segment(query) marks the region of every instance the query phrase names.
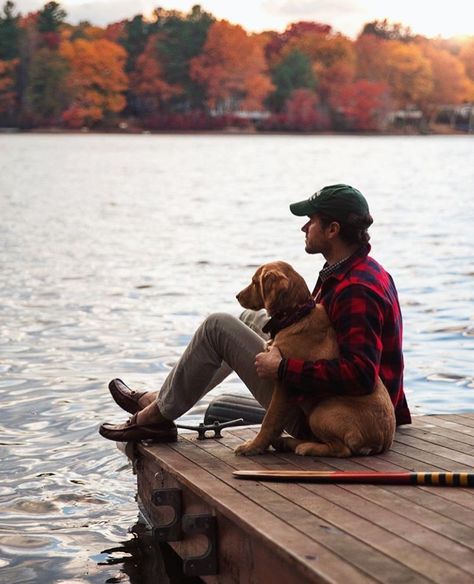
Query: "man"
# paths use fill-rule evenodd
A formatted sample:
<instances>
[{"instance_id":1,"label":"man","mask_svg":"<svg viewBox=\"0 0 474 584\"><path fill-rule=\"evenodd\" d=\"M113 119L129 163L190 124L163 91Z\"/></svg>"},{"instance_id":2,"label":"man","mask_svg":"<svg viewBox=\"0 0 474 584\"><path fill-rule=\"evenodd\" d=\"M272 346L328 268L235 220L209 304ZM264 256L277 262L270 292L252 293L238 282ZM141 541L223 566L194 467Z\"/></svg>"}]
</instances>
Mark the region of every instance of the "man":
<instances>
[{"instance_id":1,"label":"man","mask_svg":"<svg viewBox=\"0 0 474 584\"><path fill-rule=\"evenodd\" d=\"M307 437L308 427L297 401L306 395L333 392L340 394L362 395L372 392L378 374L389 391L398 424L412 423L403 388L402 320L396 288L390 275L369 254L370 250L368 229L373 222L367 202L360 191L348 185L338 184L324 187L307 200L289 205L292 214L309 217L304 226L306 252L312 254L321 253L327 261L320 273L312 296L325 307L336 333L340 354L338 359L310 362L282 357L276 347L266 351L262 326L266 319L261 313L244 312L240 320L224 313L213 314L199 327L180 360L167 377L160 391L156 393L131 391L121 380L113 380L109 385L112 396L122 408L134 414L125 424L103 424L98 431L106 438L119 441L137 441L143 439L162 441L176 440L177 431L173 421L187 411L204 395L223 380L233 369L264 408L269 405L274 379L280 379L287 384L293 397L285 425L286 430L295 437Z\"/></svg>"}]
</instances>

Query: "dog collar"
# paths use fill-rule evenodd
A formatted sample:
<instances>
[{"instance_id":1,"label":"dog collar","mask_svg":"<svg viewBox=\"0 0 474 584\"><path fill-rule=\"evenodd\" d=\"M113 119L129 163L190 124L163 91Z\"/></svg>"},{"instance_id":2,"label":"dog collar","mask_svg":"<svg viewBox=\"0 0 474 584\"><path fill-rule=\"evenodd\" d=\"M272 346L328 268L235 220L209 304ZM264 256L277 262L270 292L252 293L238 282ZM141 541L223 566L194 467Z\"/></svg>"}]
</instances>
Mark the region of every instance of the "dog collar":
<instances>
[{"instance_id":1,"label":"dog collar","mask_svg":"<svg viewBox=\"0 0 474 584\"><path fill-rule=\"evenodd\" d=\"M273 315L261 330L265 333L269 333L273 340L278 333L278 332L297 322L310 313L314 308L316 304L315 300L312 297L304 303L289 311L280 311Z\"/></svg>"}]
</instances>

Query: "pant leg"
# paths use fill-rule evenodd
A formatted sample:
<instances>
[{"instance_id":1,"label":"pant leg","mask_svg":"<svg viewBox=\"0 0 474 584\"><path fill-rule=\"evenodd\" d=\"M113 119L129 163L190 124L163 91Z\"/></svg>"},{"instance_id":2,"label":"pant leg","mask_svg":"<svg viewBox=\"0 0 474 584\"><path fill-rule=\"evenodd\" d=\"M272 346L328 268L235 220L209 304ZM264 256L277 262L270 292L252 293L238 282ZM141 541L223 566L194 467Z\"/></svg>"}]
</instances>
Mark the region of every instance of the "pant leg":
<instances>
[{"instance_id":1,"label":"pant leg","mask_svg":"<svg viewBox=\"0 0 474 584\"><path fill-rule=\"evenodd\" d=\"M257 333L260 337L266 341L270 338L268 334L262 331L263 327L269 319L268 315L265 309L258 311L247 309L239 315L239 320L248 326L252 330ZM206 393L224 381L233 371L233 370L226 361L222 361L221 365L215 372L207 387Z\"/></svg>"},{"instance_id":2,"label":"pant leg","mask_svg":"<svg viewBox=\"0 0 474 584\"><path fill-rule=\"evenodd\" d=\"M266 409L269 405L273 389L273 381L259 378L254 367L255 355L265 350L265 341L253 330L239 319L224 313L215 313L206 318L196 332L181 358L166 379L157 397L157 404L163 416L169 419L176 419L185 413L200 399L213 388L228 374L229 370L234 370L259 403ZM287 422L284 427L294 436L299 436L302 431L306 432L307 426L305 417L297 406L289 407ZM257 318L253 324L258 329ZM265 315L260 315L260 320Z\"/></svg>"},{"instance_id":3,"label":"pant leg","mask_svg":"<svg viewBox=\"0 0 474 584\"><path fill-rule=\"evenodd\" d=\"M223 372L221 368L224 363L239 376L259 402L266 408L270 400L273 382L260 379L256 373L254 365L255 355L265 349L265 341L238 319L226 313L216 313L208 316L195 333L191 341L178 362L166 379L157 397L157 404L164 417L171 419L175 419L183 414L216 385L216 378Z\"/></svg>"}]
</instances>

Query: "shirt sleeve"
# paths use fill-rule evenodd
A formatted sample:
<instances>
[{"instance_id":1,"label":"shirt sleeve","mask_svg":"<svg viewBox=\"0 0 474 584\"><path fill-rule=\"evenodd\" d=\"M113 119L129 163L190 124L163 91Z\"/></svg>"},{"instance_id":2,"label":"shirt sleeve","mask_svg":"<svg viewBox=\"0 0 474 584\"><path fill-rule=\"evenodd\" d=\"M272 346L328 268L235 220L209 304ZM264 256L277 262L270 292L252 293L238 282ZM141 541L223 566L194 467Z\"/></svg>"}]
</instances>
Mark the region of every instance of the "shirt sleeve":
<instances>
[{"instance_id":1,"label":"shirt sleeve","mask_svg":"<svg viewBox=\"0 0 474 584\"><path fill-rule=\"evenodd\" d=\"M335 330L340 354L339 358L330 360L307 361L289 358L283 359L278 372L279 378L287 384L292 391L315 394L326 393L361 395L372 393L379 368L382 349L382 333L384 318L384 302L378 295L365 286L358 284L348 286L336 294L328 310L328 315Z\"/></svg>"}]
</instances>

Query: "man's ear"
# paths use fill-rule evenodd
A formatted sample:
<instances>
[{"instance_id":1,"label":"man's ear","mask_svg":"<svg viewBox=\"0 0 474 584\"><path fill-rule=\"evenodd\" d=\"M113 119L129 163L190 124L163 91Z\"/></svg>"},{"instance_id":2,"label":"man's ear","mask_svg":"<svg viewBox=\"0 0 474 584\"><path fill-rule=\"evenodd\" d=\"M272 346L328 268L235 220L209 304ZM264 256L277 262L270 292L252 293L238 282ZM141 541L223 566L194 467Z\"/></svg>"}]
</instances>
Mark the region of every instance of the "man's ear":
<instances>
[{"instance_id":1,"label":"man's ear","mask_svg":"<svg viewBox=\"0 0 474 584\"><path fill-rule=\"evenodd\" d=\"M335 221L332 221L327 228L327 233L330 238L332 238L338 236L340 232L341 227L339 222Z\"/></svg>"},{"instance_id":2,"label":"man's ear","mask_svg":"<svg viewBox=\"0 0 474 584\"><path fill-rule=\"evenodd\" d=\"M273 269L266 272L262 275L262 287L264 303L265 307L269 314L273 314L285 307L285 299L286 293L289 287L289 279L284 273L277 269Z\"/></svg>"}]
</instances>

